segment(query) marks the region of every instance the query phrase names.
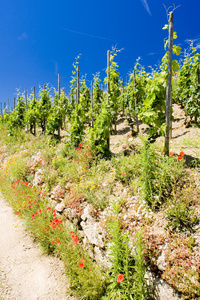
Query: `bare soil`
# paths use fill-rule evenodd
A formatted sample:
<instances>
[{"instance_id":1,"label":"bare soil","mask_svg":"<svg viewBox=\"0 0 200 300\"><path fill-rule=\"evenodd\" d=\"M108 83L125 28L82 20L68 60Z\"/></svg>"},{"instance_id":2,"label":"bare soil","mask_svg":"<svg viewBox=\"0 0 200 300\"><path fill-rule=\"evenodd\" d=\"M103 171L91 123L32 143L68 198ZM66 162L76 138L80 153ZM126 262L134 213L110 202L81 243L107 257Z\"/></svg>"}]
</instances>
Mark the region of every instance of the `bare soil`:
<instances>
[{"instance_id":1,"label":"bare soil","mask_svg":"<svg viewBox=\"0 0 200 300\"><path fill-rule=\"evenodd\" d=\"M62 262L56 257L44 255L38 244L34 242L32 237L27 233L22 222L13 214L12 210L0 195L0 274L0 299L8 300L56 300L75 299L67 294L68 283L64 273L64 267Z\"/></svg>"}]
</instances>

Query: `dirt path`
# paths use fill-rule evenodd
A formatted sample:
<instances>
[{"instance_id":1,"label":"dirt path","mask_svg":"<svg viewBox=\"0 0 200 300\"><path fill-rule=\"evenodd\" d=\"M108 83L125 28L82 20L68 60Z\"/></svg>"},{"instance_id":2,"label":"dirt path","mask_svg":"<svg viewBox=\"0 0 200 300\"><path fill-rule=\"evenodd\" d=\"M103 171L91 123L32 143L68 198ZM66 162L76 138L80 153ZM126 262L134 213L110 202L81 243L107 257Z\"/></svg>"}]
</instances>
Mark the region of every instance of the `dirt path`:
<instances>
[{"instance_id":1,"label":"dirt path","mask_svg":"<svg viewBox=\"0 0 200 300\"><path fill-rule=\"evenodd\" d=\"M65 293L68 286L64 272L64 267L61 261L56 258L42 254L42 251L25 230L21 221L13 214L12 209L7 204L0 193L0 299L11 300L54 300L75 299Z\"/></svg>"}]
</instances>

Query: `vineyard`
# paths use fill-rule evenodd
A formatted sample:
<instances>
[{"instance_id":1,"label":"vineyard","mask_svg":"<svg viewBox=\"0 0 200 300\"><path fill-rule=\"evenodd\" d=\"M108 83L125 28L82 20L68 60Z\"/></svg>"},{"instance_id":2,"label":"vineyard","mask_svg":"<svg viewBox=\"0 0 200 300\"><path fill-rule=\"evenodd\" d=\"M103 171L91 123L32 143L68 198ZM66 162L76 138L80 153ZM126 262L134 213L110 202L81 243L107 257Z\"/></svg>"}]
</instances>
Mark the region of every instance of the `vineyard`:
<instances>
[{"instance_id":1,"label":"vineyard","mask_svg":"<svg viewBox=\"0 0 200 300\"><path fill-rule=\"evenodd\" d=\"M169 37L165 43L165 53L159 66L149 72L145 71L138 58L127 83L120 76L117 57L122 51L114 47L107 54L107 67L105 77L102 83L99 73L95 74L89 87L85 76L80 77L79 56L74 60L69 97L61 87L61 78L59 73L57 90L45 85L40 90L38 98L34 88L32 94L28 96L26 91L19 95L12 111L4 105L4 111L1 103L0 136L0 190L19 218L23 219L28 229L40 243L45 252L53 254L62 259L65 265L66 275L69 280L71 293L80 299L200 299L200 211L200 158L200 55L191 42L189 49L183 53L184 59L177 61L182 49L171 42L178 37L171 26L172 17L163 29L169 31ZM172 52L177 59L172 61Z\"/></svg>"}]
</instances>

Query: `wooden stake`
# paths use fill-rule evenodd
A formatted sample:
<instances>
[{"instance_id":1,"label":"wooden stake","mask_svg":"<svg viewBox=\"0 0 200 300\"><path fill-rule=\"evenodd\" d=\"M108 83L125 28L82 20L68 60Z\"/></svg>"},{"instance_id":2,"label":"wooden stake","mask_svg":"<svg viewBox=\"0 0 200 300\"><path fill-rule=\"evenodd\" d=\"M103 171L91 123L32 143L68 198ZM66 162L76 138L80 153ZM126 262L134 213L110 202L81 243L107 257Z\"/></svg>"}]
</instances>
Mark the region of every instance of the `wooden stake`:
<instances>
[{"instance_id":1,"label":"wooden stake","mask_svg":"<svg viewBox=\"0 0 200 300\"><path fill-rule=\"evenodd\" d=\"M28 109L27 96L27 90L25 87L25 94L26 108L26 113ZM26 128L26 133L28 133L28 121L26 124L27 130Z\"/></svg>"},{"instance_id":2,"label":"wooden stake","mask_svg":"<svg viewBox=\"0 0 200 300\"><path fill-rule=\"evenodd\" d=\"M168 57L168 77L167 81L166 98L166 124L165 143L165 155L168 155L169 157L169 149L170 129L170 124L171 114L172 94L172 82L171 84L172 78L172 58L173 38L173 14L171 11L169 21L169 38Z\"/></svg>"},{"instance_id":3,"label":"wooden stake","mask_svg":"<svg viewBox=\"0 0 200 300\"><path fill-rule=\"evenodd\" d=\"M80 91L79 90L80 86L79 88L80 82L80 70L78 65L77 70L77 88L76 99L76 103L79 104Z\"/></svg>"},{"instance_id":4,"label":"wooden stake","mask_svg":"<svg viewBox=\"0 0 200 300\"><path fill-rule=\"evenodd\" d=\"M134 99L135 113L135 119L137 131L138 134L139 132L139 127L138 116L136 111L137 103L137 97L135 93L134 94ZM135 74L135 69L134 72L134 93L135 91L135 83L136 85L135 79L136 75Z\"/></svg>"},{"instance_id":5,"label":"wooden stake","mask_svg":"<svg viewBox=\"0 0 200 300\"><path fill-rule=\"evenodd\" d=\"M93 113L93 81L91 81L91 109L92 123L92 128L94 128L94 124Z\"/></svg>"},{"instance_id":6,"label":"wooden stake","mask_svg":"<svg viewBox=\"0 0 200 300\"><path fill-rule=\"evenodd\" d=\"M109 103L110 86L110 50L108 50L107 53L107 102Z\"/></svg>"}]
</instances>

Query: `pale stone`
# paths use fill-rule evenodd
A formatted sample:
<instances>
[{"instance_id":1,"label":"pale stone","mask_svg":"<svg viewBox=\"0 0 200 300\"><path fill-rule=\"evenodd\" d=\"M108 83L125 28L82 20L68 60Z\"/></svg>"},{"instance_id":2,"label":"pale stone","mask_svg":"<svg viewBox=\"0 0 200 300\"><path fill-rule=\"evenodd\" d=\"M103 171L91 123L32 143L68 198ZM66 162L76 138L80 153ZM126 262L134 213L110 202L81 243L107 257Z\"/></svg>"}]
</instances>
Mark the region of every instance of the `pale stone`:
<instances>
[{"instance_id":1,"label":"pale stone","mask_svg":"<svg viewBox=\"0 0 200 300\"><path fill-rule=\"evenodd\" d=\"M41 169L37 169L39 170L35 173L34 181L33 179L33 185L36 186L40 185L44 182L43 173Z\"/></svg>"},{"instance_id":2,"label":"pale stone","mask_svg":"<svg viewBox=\"0 0 200 300\"><path fill-rule=\"evenodd\" d=\"M56 211L58 212L62 212L63 211L65 207L65 203L63 202L59 203L58 203L55 208Z\"/></svg>"},{"instance_id":3,"label":"pale stone","mask_svg":"<svg viewBox=\"0 0 200 300\"><path fill-rule=\"evenodd\" d=\"M101 248L105 247L104 246L105 234L106 234L105 230L101 227L99 223L95 222L83 222L83 220L80 224L84 232L84 233L88 240L88 242Z\"/></svg>"},{"instance_id":4,"label":"pale stone","mask_svg":"<svg viewBox=\"0 0 200 300\"><path fill-rule=\"evenodd\" d=\"M87 221L92 221L92 217L91 217L90 213L93 209L93 206L89 204L90 205L87 205L84 209L82 216L81 214L81 219L84 221L89 220Z\"/></svg>"},{"instance_id":5,"label":"pale stone","mask_svg":"<svg viewBox=\"0 0 200 300\"><path fill-rule=\"evenodd\" d=\"M95 256L95 260L107 268L110 268L112 266L111 262L107 259L103 251L100 250L99 247L95 246L94 249Z\"/></svg>"},{"instance_id":6,"label":"pale stone","mask_svg":"<svg viewBox=\"0 0 200 300\"><path fill-rule=\"evenodd\" d=\"M55 187L54 188L52 192L52 195L54 199L54 200L58 201L62 201L65 195L65 191L58 185Z\"/></svg>"}]
</instances>

